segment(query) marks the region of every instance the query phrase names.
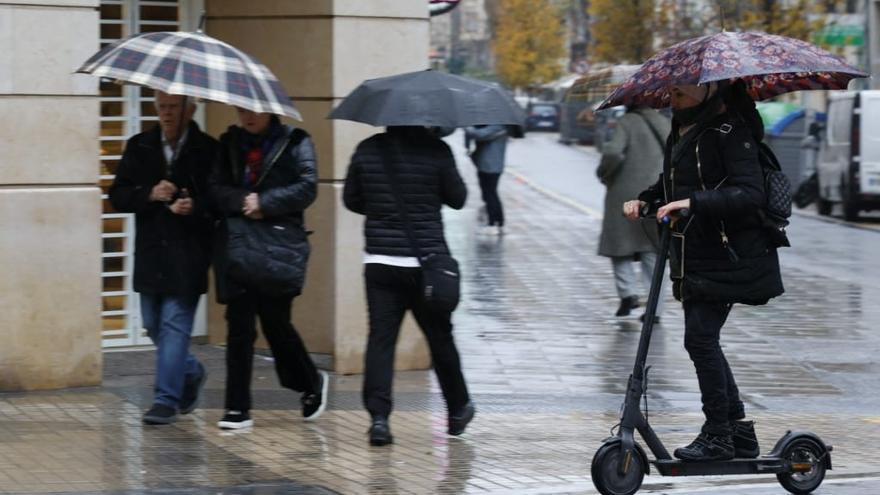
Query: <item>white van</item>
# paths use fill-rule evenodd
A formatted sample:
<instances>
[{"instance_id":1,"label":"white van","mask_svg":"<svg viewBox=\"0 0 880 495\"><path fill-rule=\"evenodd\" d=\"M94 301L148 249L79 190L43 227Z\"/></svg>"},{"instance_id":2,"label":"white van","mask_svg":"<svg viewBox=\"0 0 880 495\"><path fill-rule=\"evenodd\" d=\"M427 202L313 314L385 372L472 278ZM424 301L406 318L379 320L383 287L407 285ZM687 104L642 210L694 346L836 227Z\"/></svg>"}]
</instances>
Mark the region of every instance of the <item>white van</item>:
<instances>
[{"instance_id":1,"label":"white van","mask_svg":"<svg viewBox=\"0 0 880 495\"><path fill-rule=\"evenodd\" d=\"M819 189L818 210L821 215L830 215L834 203L841 203L846 220L855 220L861 210L880 209L880 89L831 93L830 98L826 131L820 147L817 171Z\"/></svg>"}]
</instances>

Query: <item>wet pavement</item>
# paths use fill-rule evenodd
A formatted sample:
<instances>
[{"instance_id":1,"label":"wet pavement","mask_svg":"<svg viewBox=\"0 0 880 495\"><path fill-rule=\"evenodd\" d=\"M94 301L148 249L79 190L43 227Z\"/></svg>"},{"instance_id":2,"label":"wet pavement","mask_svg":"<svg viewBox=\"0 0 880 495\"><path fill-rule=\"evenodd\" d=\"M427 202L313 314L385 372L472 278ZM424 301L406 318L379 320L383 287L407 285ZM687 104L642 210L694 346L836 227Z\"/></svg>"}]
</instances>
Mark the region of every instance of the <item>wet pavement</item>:
<instances>
[{"instance_id":1,"label":"wet pavement","mask_svg":"<svg viewBox=\"0 0 880 495\"><path fill-rule=\"evenodd\" d=\"M510 171L500 185L509 223L504 237L482 235L476 227L479 198L471 165L460 155L460 166L472 189L466 209L446 212L449 241L464 273L463 301L454 318L456 339L478 414L460 439L446 436L445 408L431 372L402 372L395 375L395 411L390 420L396 444L385 448L370 448L366 440L368 417L360 405L360 376L332 376L330 409L315 424L301 421L298 395L279 388L269 358L255 360L254 429L234 433L222 432L214 426L222 413L223 348L197 345L195 351L206 363L210 373L201 408L169 427L142 427L139 417L150 402L151 351L107 353L104 387L53 392L0 395L0 493L198 494L461 493L547 494L595 494L589 478L589 460L615 421L640 331L637 317L613 318L617 304L609 261L596 255L603 191L593 177L598 154L557 144L550 133L512 142L509 154ZM787 294L763 308L735 307L722 338L765 452L786 429L810 429L834 446L834 468L818 494L880 493L880 410L878 308L880 234L798 215L790 228L794 247L782 253ZM702 422L695 374L681 345L682 311L670 299L655 334L650 356L649 419L669 448L690 440ZM772 476L674 479L648 476L643 493L783 493ZM461 154L459 138L451 142Z\"/></svg>"}]
</instances>

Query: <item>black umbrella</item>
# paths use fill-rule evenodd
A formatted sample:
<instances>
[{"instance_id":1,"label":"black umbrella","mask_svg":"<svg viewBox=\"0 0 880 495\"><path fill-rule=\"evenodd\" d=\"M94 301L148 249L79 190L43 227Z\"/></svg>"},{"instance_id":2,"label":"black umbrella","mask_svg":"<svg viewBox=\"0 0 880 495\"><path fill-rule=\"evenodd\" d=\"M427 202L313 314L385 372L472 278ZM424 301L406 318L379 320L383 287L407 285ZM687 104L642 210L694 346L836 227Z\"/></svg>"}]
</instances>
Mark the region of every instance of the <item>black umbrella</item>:
<instances>
[{"instance_id":1,"label":"black umbrella","mask_svg":"<svg viewBox=\"0 0 880 495\"><path fill-rule=\"evenodd\" d=\"M401 126L410 125L444 127L460 127L485 124L523 125L525 118L524 112L508 92L498 85L440 72L426 70L365 81L343 100L341 104L331 112L328 118L357 121L377 126Z\"/></svg>"}]
</instances>

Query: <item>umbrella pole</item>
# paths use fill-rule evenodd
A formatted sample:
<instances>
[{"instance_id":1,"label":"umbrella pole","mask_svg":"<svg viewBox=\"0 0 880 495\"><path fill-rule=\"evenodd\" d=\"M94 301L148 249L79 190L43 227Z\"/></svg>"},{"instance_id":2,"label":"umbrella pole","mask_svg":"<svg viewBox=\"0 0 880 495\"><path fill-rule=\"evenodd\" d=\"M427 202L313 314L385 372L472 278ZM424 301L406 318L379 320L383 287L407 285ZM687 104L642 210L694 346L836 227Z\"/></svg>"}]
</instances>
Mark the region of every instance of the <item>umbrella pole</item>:
<instances>
[{"instance_id":1,"label":"umbrella pole","mask_svg":"<svg viewBox=\"0 0 880 495\"><path fill-rule=\"evenodd\" d=\"M185 130L183 127L185 114L187 110L188 96L182 94L181 109L178 124L178 137L172 147L173 151L171 162L172 167L177 160L182 143Z\"/></svg>"}]
</instances>

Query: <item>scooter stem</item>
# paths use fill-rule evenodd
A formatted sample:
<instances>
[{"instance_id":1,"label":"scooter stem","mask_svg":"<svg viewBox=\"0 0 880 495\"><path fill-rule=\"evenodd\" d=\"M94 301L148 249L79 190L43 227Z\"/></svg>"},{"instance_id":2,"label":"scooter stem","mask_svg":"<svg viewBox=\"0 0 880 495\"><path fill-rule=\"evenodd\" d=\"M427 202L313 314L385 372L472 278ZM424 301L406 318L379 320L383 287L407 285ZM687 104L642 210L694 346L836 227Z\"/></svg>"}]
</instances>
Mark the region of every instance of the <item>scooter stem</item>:
<instances>
[{"instance_id":1,"label":"scooter stem","mask_svg":"<svg viewBox=\"0 0 880 495\"><path fill-rule=\"evenodd\" d=\"M644 378L644 368L647 358L654 322L662 285L671 237L671 223L663 223L659 249L652 277L652 282L646 306L639 345L632 376L641 382Z\"/></svg>"}]
</instances>

